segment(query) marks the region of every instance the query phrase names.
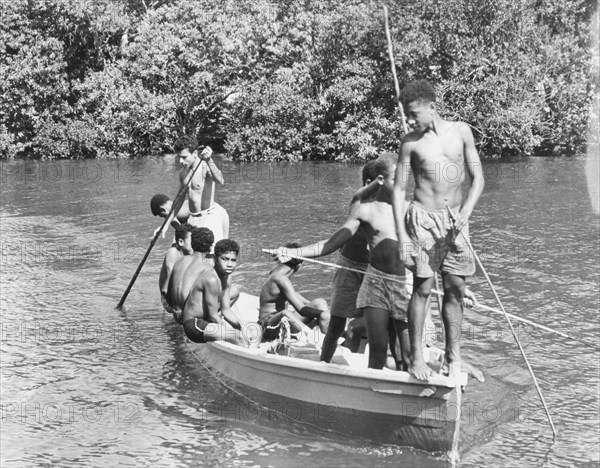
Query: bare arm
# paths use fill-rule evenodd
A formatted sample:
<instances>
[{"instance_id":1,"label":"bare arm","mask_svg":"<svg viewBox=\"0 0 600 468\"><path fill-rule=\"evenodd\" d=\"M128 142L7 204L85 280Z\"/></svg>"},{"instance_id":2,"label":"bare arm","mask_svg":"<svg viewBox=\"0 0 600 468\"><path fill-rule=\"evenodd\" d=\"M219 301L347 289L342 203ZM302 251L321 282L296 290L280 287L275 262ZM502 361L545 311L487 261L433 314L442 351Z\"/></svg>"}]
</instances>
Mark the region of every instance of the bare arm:
<instances>
[{"instance_id":1,"label":"bare arm","mask_svg":"<svg viewBox=\"0 0 600 468\"><path fill-rule=\"evenodd\" d=\"M473 135L471 130L466 123L461 123L459 129L464 142L464 156L466 169L471 179L471 183L466 197L461 206L459 213L455 222L455 227L459 230L466 225L471 214L483 190L485 185L481 161L475 146Z\"/></svg>"},{"instance_id":2,"label":"bare arm","mask_svg":"<svg viewBox=\"0 0 600 468\"><path fill-rule=\"evenodd\" d=\"M303 247L295 248L289 248L281 247L274 251L270 251L276 256L283 255L283 256L290 255L293 257L299 257L314 258L331 254L342 247L358 230L360 226L360 203L356 203L351 206L350 212L346 221L329 239L320 241Z\"/></svg>"},{"instance_id":3,"label":"bare arm","mask_svg":"<svg viewBox=\"0 0 600 468\"><path fill-rule=\"evenodd\" d=\"M161 294L166 296L168 289L170 278L175 264L180 257L179 253L177 251L173 251L173 249L169 249L165 257L161 271L160 276L160 288Z\"/></svg>"},{"instance_id":4,"label":"bare arm","mask_svg":"<svg viewBox=\"0 0 600 468\"><path fill-rule=\"evenodd\" d=\"M214 161L211 156L212 154L212 150L210 147L206 147L200 155L200 158L207 163L208 169L207 175L211 175L212 179L223 185L225 182L223 174Z\"/></svg>"},{"instance_id":5,"label":"bare arm","mask_svg":"<svg viewBox=\"0 0 600 468\"><path fill-rule=\"evenodd\" d=\"M353 196L351 203L359 202L368 200L376 195L379 188L380 184L377 179L375 179L365 186L360 188Z\"/></svg>"},{"instance_id":6,"label":"bare arm","mask_svg":"<svg viewBox=\"0 0 600 468\"><path fill-rule=\"evenodd\" d=\"M219 279L215 277L215 275L208 271L209 278L205 281L204 294L204 304L206 308L205 315L209 322L220 324L223 320L219 312L220 306L219 296L220 290L220 283Z\"/></svg>"},{"instance_id":7,"label":"bare arm","mask_svg":"<svg viewBox=\"0 0 600 468\"><path fill-rule=\"evenodd\" d=\"M299 312L303 308L305 304L305 300L300 294L296 292L289 278L285 276L281 275L274 279L275 282L287 301L293 306L295 310Z\"/></svg>"},{"instance_id":8,"label":"bare arm","mask_svg":"<svg viewBox=\"0 0 600 468\"><path fill-rule=\"evenodd\" d=\"M231 280L230 276L227 280L227 283L222 295L220 305L220 310L221 314L226 321L236 328L241 326L240 318L234 312L231 307Z\"/></svg>"}]
</instances>

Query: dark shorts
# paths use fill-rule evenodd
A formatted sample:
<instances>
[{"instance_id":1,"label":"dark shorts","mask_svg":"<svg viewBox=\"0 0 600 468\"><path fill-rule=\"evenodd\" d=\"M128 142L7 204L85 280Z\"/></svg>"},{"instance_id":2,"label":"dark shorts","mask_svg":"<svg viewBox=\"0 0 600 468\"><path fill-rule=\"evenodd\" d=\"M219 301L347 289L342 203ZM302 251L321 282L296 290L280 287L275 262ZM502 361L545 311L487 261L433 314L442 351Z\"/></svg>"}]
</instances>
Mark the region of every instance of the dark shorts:
<instances>
[{"instance_id":1,"label":"dark shorts","mask_svg":"<svg viewBox=\"0 0 600 468\"><path fill-rule=\"evenodd\" d=\"M475 271L475 261L466 241L469 237L468 225L463 227L459 234L454 230L447 210L430 210L413 201L407 210L406 219L408 234L417 246L417 251L410 253L415 262L413 273L418 277L425 278L433 277L436 271L461 276L472 276Z\"/></svg>"},{"instance_id":2,"label":"dark shorts","mask_svg":"<svg viewBox=\"0 0 600 468\"><path fill-rule=\"evenodd\" d=\"M281 324L281 319L283 316L282 312L274 312L259 319L258 323L261 327L263 331L263 335L262 340L264 342L268 341L272 341L278 338L279 336Z\"/></svg>"},{"instance_id":3,"label":"dark shorts","mask_svg":"<svg viewBox=\"0 0 600 468\"><path fill-rule=\"evenodd\" d=\"M204 336L204 331L206 327L210 322L205 321L201 318L198 317L188 320L183 323L183 328L186 335L191 341L198 343L206 343L206 340Z\"/></svg>"},{"instance_id":4,"label":"dark shorts","mask_svg":"<svg viewBox=\"0 0 600 468\"><path fill-rule=\"evenodd\" d=\"M331 316L346 318L352 318L359 317L363 315L362 309L357 309L356 304L357 296L365 274L345 269L336 269L333 280L333 290L331 300L331 308L330 310ZM360 263L350 260L341 255L337 265L355 270L359 270L364 272L367 268L369 264Z\"/></svg>"}]
</instances>

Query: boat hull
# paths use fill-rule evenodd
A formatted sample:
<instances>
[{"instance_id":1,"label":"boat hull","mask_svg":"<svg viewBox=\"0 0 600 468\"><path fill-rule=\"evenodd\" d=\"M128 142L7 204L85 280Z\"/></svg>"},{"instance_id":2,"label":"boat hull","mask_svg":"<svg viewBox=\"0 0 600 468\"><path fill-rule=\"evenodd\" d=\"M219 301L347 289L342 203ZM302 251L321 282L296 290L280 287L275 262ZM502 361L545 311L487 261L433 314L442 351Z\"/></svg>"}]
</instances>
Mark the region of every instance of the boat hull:
<instances>
[{"instance_id":1,"label":"boat hull","mask_svg":"<svg viewBox=\"0 0 600 468\"><path fill-rule=\"evenodd\" d=\"M385 370L358 369L345 365L330 364L304 359L248 350L223 342L213 342L196 346L194 351L205 366L238 390L242 394L263 407L259 416L255 412L247 415L256 418L281 419L313 425L321 429L366 438L373 441L413 447L432 452L446 452L452 457L456 456L460 415L461 384L466 384L466 378L457 386L455 380L436 375L426 383L414 379L405 372Z\"/></svg>"}]
</instances>

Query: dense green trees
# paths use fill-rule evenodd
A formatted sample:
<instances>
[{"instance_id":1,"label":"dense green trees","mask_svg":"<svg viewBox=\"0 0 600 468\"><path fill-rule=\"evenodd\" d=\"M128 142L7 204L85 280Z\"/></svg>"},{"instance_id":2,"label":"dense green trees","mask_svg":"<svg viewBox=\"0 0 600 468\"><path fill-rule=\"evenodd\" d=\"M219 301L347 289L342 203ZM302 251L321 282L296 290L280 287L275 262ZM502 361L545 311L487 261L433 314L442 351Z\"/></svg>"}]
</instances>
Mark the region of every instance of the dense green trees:
<instances>
[{"instance_id":1,"label":"dense green trees","mask_svg":"<svg viewBox=\"0 0 600 468\"><path fill-rule=\"evenodd\" d=\"M0 30L0 153L3 158L21 157L56 158L136 156L169 151L173 139L182 132L195 133L204 143L222 143L232 158L247 160L365 159L384 149L396 149L401 133L395 107L380 2L349 0L282 0L277 2L238 0L15 0L3 3ZM406 0L389 4L399 84L418 78L428 79L438 87L442 112L446 117L463 120L471 124L483 156L545 152L576 153L584 145L591 98L598 89L598 77L591 74L594 57L590 52L590 20L596 4L590 0L499 0L491 3L474 0Z\"/></svg>"}]
</instances>

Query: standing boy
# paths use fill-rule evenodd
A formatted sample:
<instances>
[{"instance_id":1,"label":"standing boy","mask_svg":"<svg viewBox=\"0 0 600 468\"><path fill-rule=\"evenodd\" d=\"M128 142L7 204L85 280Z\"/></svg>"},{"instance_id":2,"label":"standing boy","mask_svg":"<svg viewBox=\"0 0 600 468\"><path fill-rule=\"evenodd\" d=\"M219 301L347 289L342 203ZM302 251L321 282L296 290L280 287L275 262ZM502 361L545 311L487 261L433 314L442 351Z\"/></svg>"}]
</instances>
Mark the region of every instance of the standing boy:
<instances>
[{"instance_id":1,"label":"standing boy","mask_svg":"<svg viewBox=\"0 0 600 468\"><path fill-rule=\"evenodd\" d=\"M333 280L333 287L330 313L331 317L323 343L320 360L330 362L335 352L338 340L345 331L347 319L363 317L363 310L356 307L356 299L366 270L369 262L369 254L367 238L362 229L358 229L356 233L348 239L343 228L335 232L329 239L302 247L294 248L281 247L271 252L276 256L285 258L285 256L313 258L328 255L340 249L340 258L337 264L342 268L336 269ZM350 204L350 212L355 205L361 203L378 191L378 185L368 185L377 178L374 169L376 162L372 160L365 164L362 170L363 187L355 193ZM360 336L353 338L354 352L360 343Z\"/></svg>"},{"instance_id":2,"label":"standing boy","mask_svg":"<svg viewBox=\"0 0 600 468\"><path fill-rule=\"evenodd\" d=\"M435 90L428 81L413 81L403 89L401 98L411 131L403 138L400 158L396 173L393 199L395 224L398 235L400 259L412 268L414 273L413 293L408 308L411 360L408 370L416 378L426 380L431 372L424 360L422 349L422 333L426 312L426 304L433 285L435 272L441 270L444 292L442 315L446 338L445 355L452 375L457 370L453 364L460 364L461 360L459 339L462 325L462 303L465 287L465 277L474 274L475 265L468 246L468 220L484 187L483 171L471 130L466 123L443 120L437 112ZM415 180L414 199L407 208L405 199L409 170L411 168ZM468 173L470 183L466 198L462 200L462 186Z\"/></svg>"},{"instance_id":3,"label":"standing boy","mask_svg":"<svg viewBox=\"0 0 600 468\"><path fill-rule=\"evenodd\" d=\"M388 345L388 326L391 318L400 338L404 363L409 359L406 314L408 295L405 285L406 280L404 266L397 255L398 245L392 210L391 200L396 160L392 155L374 161L373 172L378 188L375 198L359 203L354 203L344 224L334 235L336 244L343 245L352 238L361 229L366 237L370 249L369 263L356 300L356 308L364 310L369 346L369 368L382 369L386 361Z\"/></svg>"},{"instance_id":4,"label":"standing boy","mask_svg":"<svg viewBox=\"0 0 600 468\"><path fill-rule=\"evenodd\" d=\"M189 211L188 224L198 227L207 227L212 231L215 237L215 242L229 236L229 216L223 207L214 201L215 183L224 184L224 177L212 158L212 150L207 146L198 156L198 144L195 138L190 136L183 136L176 141L174 147L180 163L183 167L179 174L180 188L185 187L193 174L187 193L187 199ZM169 224L182 208L186 199L182 197L175 206L167 224Z\"/></svg>"}]
</instances>

